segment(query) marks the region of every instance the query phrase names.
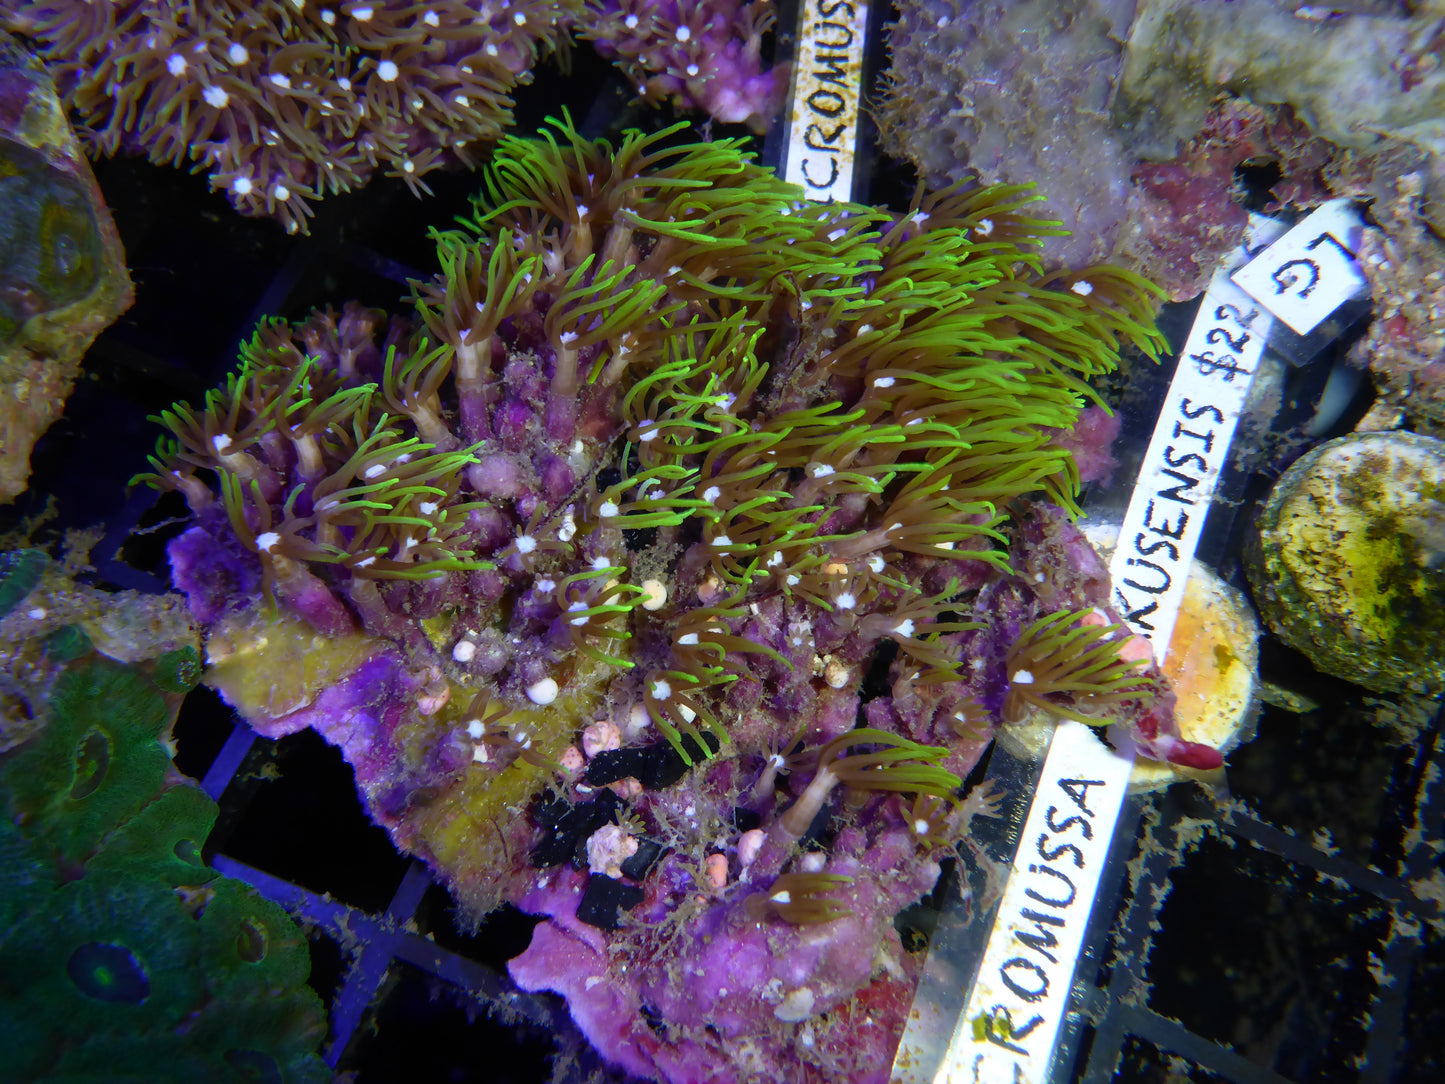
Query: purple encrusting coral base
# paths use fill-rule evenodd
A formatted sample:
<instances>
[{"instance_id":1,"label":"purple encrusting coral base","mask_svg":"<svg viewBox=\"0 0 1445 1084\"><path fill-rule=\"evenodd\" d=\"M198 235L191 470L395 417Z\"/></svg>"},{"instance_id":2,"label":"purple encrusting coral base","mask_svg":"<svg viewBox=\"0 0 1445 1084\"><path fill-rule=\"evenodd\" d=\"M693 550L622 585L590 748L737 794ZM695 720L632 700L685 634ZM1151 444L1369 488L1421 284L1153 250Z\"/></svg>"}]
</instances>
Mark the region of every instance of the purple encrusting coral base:
<instances>
[{"instance_id":1,"label":"purple encrusting coral base","mask_svg":"<svg viewBox=\"0 0 1445 1084\"><path fill-rule=\"evenodd\" d=\"M529 948L509 964L509 972L524 990L552 990L566 995L573 1017L594 1045L613 1062L642 1077L680 1084L725 1084L736 1079L739 1060L759 1079L796 1080L799 1043L810 1060L837 1078L867 1084L885 1081L912 995L918 960L905 951L889 916L931 891L939 872L936 863L915 864L911 835L900 819L879 836L851 828L835 839L829 870L855 878L843 900L853 912L824 927L771 927L750 921L740 901L712 901L697 922L663 954L618 960L604 933L576 918L585 876L569 870L544 875L518 906L548 919L536 928ZM664 1039L648 1024L647 1012L668 1021L670 1038ZM687 883L687 871L663 869L661 877ZM803 1030L790 1026L816 1016L822 1019Z\"/></svg>"},{"instance_id":2,"label":"purple encrusting coral base","mask_svg":"<svg viewBox=\"0 0 1445 1084\"><path fill-rule=\"evenodd\" d=\"M766 68L762 59L763 37L775 22L775 4L767 0L599 0L578 29L579 35L591 41L602 56L615 60L648 101L672 100L675 104L697 108L726 123L748 123L761 130L780 108L789 83L790 68L786 63Z\"/></svg>"},{"instance_id":3,"label":"purple encrusting coral base","mask_svg":"<svg viewBox=\"0 0 1445 1084\"><path fill-rule=\"evenodd\" d=\"M870 799L830 841L825 869L854 879L836 898L850 912L821 927L755 923L746 912L749 896L766 890L792 853L793 841L773 825L752 852L736 837L713 853L727 856L727 891L700 880L696 856L669 853L644 879L621 878L644 892L621 932L598 928L577 914L593 872L568 866L536 869L528 857L534 829L520 821L507 831L515 863L503 878L520 909L546 918L509 970L521 989L561 992L581 1030L608 1059L642 1077L678 1084L722 1084L735 1079L740 1058L764 1079L885 1081L910 1002L919 959L903 950L891 917L933 890L939 871L937 859L918 849L903 800L892 796ZM939 740L935 720L967 701L1000 706L1008 684L1004 661L1009 645L1038 606L1104 605L1108 574L1078 530L1058 510L1039 505L1021 524L1021 539L1011 557L1024 580L1049 569L1039 596L1004 582L984 587L975 608L994 616L990 630L959 634L964 656L978 661L972 679L940 698L905 680L863 704L855 691L818 693L786 680L772 696L737 684L736 740L756 747L799 732L818 742L850 730L861 708L868 725L926 742ZM428 854L409 817L410 796L468 769L470 749L454 740L433 748L419 765L405 755L406 728L414 726L418 683L395 652L382 650L300 709L269 718L248 712L252 727L271 738L312 727L343 750L373 816L407 849ZM634 813L650 824L725 823L736 800L746 807L755 761L727 760L666 790L635 795ZM1143 748L1174 751L1207 767L1210 750L1179 742L1158 728L1170 715L1172 696L1165 692L1155 711L1136 721ZM198 580L191 557L219 543L195 527L170 547L179 583ZM741 632L756 643L788 644L783 606L765 606ZM947 766L965 773L988 743L982 738L953 742ZM581 776L567 790L574 802L585 803L594 791ZM210 605L204 592L191 595L201 607ZM796 1076L801 1052L808 1075Z\"/></svg>"}]
</instances>

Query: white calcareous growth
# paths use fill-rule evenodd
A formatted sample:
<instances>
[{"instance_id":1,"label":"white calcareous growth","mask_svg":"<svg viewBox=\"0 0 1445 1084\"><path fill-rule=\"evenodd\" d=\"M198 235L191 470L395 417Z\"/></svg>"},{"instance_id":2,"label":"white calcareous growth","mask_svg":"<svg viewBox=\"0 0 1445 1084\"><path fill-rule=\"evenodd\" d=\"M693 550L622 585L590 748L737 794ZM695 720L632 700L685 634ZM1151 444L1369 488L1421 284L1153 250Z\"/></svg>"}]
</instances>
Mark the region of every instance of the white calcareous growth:
<instances>
[{"instance_id":1,"label":"white calcareous growth","mask_svg":"<svg viewBox=\"0 0 1445 1084\"><path fill-rule=\"evenodd\" d=\"M612 824L600 828L588 838L586 846L590 872L616 878L622 877L621 863L636 854L639 848L639 841L618 825Z\"/></svg>"},{"instance_id":2,"label":"white calcareous growth","mask_svg":"<svg viewBox=\"0 0 1445 1084\"><path fill-rule=\"evenodd\" d=\"M528 699L534 704L541 706L549 705L555 701L560 691L558 684L553 678L546 677L526 687L525 692Z\"/></svg>"}]
</instances>

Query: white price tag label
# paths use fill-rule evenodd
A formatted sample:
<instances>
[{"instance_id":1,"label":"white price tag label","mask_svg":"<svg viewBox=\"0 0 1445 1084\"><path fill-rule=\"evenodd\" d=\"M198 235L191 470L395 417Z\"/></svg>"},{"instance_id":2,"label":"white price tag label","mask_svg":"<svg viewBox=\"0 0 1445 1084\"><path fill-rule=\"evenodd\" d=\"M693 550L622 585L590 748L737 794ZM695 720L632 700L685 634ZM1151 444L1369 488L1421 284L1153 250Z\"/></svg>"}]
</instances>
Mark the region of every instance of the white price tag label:
<instances>
[{"instance_id":1,"label":"white price tag label","mask_svg":"<svg viewBox=\"0 0 1445 1084\"><path fill-rule=\"evenodd\" d=\"M1036 1084L1046 1079L1070 993L1075 967L1129 780L1134 758L1113 753L1082 723L1070 720L1057 727L1021 838L1018 853L980 969L937 1081L941 1084Z\"/></svg>"},{"instance_id":2,"label":"white price tag label","mask_svg":"<svg viewBox=\"0 0 1445 1084\"><path fill-rule=\"evenodd\" d=\"M1230 280L1227 268L1215 272L1185 344L1139 472L1111 562L1112 603L1133 631L1151 642L1156 661L1163 663L1183 597L1186 580L1256 368L1274 320ZM1257 231L1281 228L1270 220L1260 220ZM1234 262L1244 259L1244 250L1237 250Z\"/></svg>"},{"instance_id":3,"label":"white price tag label","mask_svg":"<svg viewBox=\"0 0 1445 1084\"><path fill-rule=\"evenodd\" d=\"M1367 293L1369 288L1356 259L1364 227L1353 201L1339 198L1322 205L1232 276L1236 284L1296 332L1305 336L1346 301Z\"/></svg>"},{"instance_id":4,"label":"white price tag label","mask_svg":"<svg viewBox=\"0 0 1445 1084\"><path fill-rule=\"evenodd\" d=\"M806 199L819 202L847 201L852 197L859 119L863 55L868 9L867 0L803 0L799 21L793 91L791 95L784 179L803 188Z\"/></svg>"}]
</instances>

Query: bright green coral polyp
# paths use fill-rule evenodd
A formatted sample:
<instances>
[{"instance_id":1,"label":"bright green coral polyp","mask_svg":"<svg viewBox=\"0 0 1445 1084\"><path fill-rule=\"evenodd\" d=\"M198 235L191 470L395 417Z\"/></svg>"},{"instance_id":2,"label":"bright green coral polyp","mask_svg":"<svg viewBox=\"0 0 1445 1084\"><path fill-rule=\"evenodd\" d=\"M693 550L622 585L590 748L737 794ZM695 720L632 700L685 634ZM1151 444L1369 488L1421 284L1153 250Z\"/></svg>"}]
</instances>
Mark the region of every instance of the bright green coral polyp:
<instances>
[{"instance_id":1,"label":"bright green coral polyp","mask_svg":"<svg viewBox=\"0 0 1445 1084\"><path fill-rule=\"evenodd\" d=\"M809 638L745 648L740 616L774 604L810 633L825 618L858 659L889 637L916 667L908 680L942 686L962 678L961 622L943 585L968 571L979 583L1007 572L1010 517L1019 498L1040 497L1075 512L1079 477L1062 441L1125 345L1155 356L1164 342L1151 321L1159 293L1140 277L1110 266L1047 272L1037 254L1053 224L1030 217L1031 188L952 186L892 211L856 204L811 205L731 140L685 143L682 126L609 143L584 139L565 118L532 139L502 139L473 210L456 228L436 233L439 275L414 285L411 335L356 306L294 326L267 322L225 388L159 418L170 430L147 481L183 493L201 521L193 542L235 538L282 615L273 620L245 597L210 630L227 648L211 678L261 728L290 707L271 675L278 657L308 697L324 684L310 660L392 652L412 672L432 675L389 736L396 754L372 762L411 781L430 771L422 752L462 742L479 696L496 706L498 722L469 737L472 758L393 827L407 848L430 856L475 913L495 906L510 858L502 831L544 781L524 766L559 759L596 714L633 709L689 763L701 747L736 750L742 729L726 709L741 676L767 661L811 681ZM472 630L489 647L488 670L451 652ZM405 600L425 596L428 615L419 637ZM946 561L955 571L932 584L927 571ZM656 531L634 550L625 531ZM549 480L541 463L564 464Z\"/></svg>"}]
</instances>

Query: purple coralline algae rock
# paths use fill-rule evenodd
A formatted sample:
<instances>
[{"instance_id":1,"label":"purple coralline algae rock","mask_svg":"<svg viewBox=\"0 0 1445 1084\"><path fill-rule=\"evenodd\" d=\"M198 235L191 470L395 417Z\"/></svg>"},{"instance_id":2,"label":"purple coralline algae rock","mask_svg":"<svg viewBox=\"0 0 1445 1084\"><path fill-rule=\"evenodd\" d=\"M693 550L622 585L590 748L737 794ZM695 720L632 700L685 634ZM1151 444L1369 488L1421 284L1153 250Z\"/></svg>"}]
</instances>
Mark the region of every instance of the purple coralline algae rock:
<instances>
[{"instance_id":1,"label":"purple coralline algae rock","mask_svg":"<svg viewBox=\"0 0 1445 1084\"><path fill-rule=\"evenodd\" d=\"M790 68L786 63L765 69L761 55L764 35L775 23L775 7L771 0L600 0L577 27L579 36L592 41L600 54L615 60L649 102L670 100L681 107L701 109L722 122L746 123L762 132L779 109L789 86Z\"/></svg>"},{"instance_id":2,"label":"purple coralline algae rock","mask_svg":"<svg viewBox=\"0 0 1445 1084\"><path fill-rule=\"evenodd\" d=\"M1071 521L1079 477L1070 445L1098 459L1108 426L1075 428L1092 377L1112 369L1123 343L1154 353L1153 288L1126 271L1042 272L1032 222L1013 190L960 187L921 197L902 216L855 204L811 205L727 141L678 146L676 128L609 147L558 123L542 141L503 140L473 222L438 238L439 275L416 286L410 324L358 307L263 325L234 376L199 408L175 407L150 482L185 494L198 521L170 547L177 578L206 628L211 682L263 734L313 727L344 751L369 812L401 848L426 860L475 920L505 901L546 917L511 972L524 988L559 990L599 1051L654 1081L884 1080L919 969L893 919L927 892L988 801L959 782L1021 703L1128 725L1145 751L1205 767L1219 755L1175 736L1170 692L1107 612L1107 577Z\"/></svg>"}]
</instances>

